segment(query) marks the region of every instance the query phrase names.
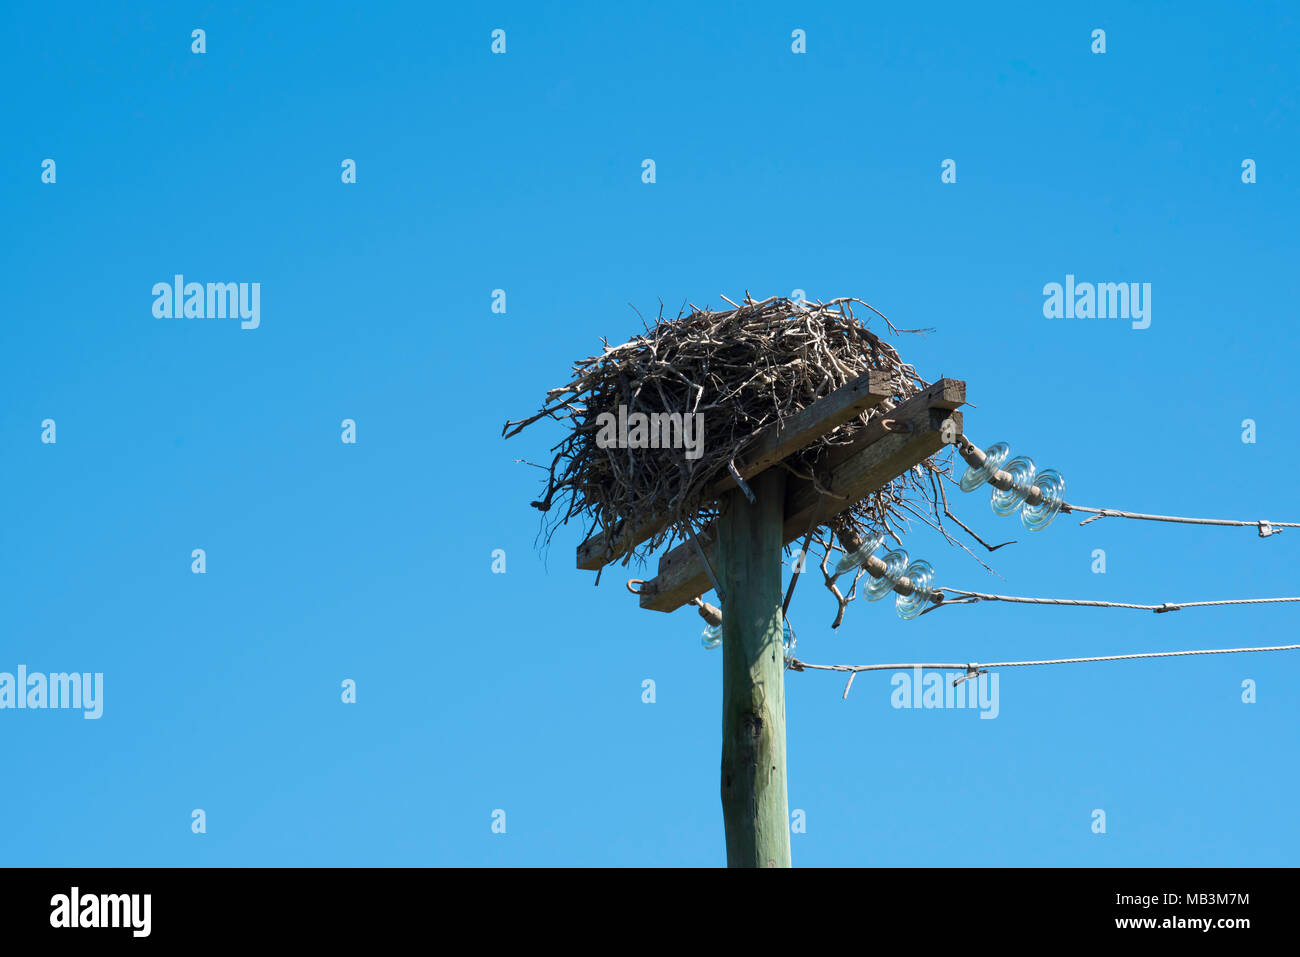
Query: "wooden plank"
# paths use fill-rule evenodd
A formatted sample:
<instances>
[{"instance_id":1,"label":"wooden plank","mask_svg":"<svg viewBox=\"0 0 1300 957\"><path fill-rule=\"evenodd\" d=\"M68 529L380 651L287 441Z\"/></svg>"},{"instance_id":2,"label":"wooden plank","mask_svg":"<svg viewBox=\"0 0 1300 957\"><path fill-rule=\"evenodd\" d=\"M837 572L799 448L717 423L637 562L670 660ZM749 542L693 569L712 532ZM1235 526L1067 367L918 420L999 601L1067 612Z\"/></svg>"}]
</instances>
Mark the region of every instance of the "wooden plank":
<instances>
[{"instance_id":1,"label":"wooden plank","mask_svg":"<svg viewBox=\"0 0 1300 957\"><path fill-rule=\"evenodd\" d=\"M737 470L746 481L811 444L818 438L882 402L892 392L889 376L880 370L871 371L830 393L783 420L766 426L737 457ZM595 570L622 557L638 545L667 527L664 519L652 519L626 533L619 533L612 549L604 532L590 537L577 548L577 565L578 569ZM708 491L710 501L736 486L731 474L726 474L717 480Z\"/></svg>"},{"instance_id":2,"label":"wooden plank","mask_svg":"<svg viewBox=\"0 0 1300 957\"><path fill-rule=\"evenodd\" d=\"M932 408L921 421L912 420L917 428L912 435L891 435L867 448L834 469L828 489L845 496L850 502L859 500L939 451L962 431L962 416L960 412ZM821 495L807 482L794 488L795 494L786 500L786 522L791 531L787 542L806 534L810 525L820 525L848 507L844 500Z\"/></svg>"},{"instance_id":3,"label":"wooden plank","mask_svg":"<svg viewBox=\"0 0 1300 957\"><path fill-rule=\"evenodd\" d=\"M728 599L723 606L723 736L721 770L721 791L728 867L787 867L791 865L786 766L781 543L782 513L787 475L783 469L769 469L755 479L753 506L738 488L722 496L718 521L718 574Z\"/></svg>"},{"instance_id":4,"label":"wooden plank","mask_svg":"<svg viewBox=\"0 0 1300 957\"><path fill-rule=\"evenodd\" d=\"M788 482L782 534L782 545L806 535L810 525L822 523L942 449L962 428L962 415L952 410L964 401L964 383L959 380L941 380L922 393L908 399L884 418L907 432L890 431L879 418L852 445L830 451L818 470L822 486L840 497L823 496L806 480ZM685 542L670 551L660 559L657 577L641 587L641 607L668 613L711 589L710 581L691 543ZM700 533L700 542L712 562L715 531L712 525Z\"/></svg>"},{"instance_id":5,"label":"wooden plank","mask_svg":"<svg viewBox=\"0 0 1300 957\"><path fill-rule=\"evenodd\" d=\"M890 376L878 370L871 370L864 375L816 401L804 409L764 429L737 459L737 469L743 478L748 479L813 443L817 439L866 411L875 407L891 394ZM717 495L736 487L733 477L727 473L712 487Z\"/></svg>"}]
</instances>

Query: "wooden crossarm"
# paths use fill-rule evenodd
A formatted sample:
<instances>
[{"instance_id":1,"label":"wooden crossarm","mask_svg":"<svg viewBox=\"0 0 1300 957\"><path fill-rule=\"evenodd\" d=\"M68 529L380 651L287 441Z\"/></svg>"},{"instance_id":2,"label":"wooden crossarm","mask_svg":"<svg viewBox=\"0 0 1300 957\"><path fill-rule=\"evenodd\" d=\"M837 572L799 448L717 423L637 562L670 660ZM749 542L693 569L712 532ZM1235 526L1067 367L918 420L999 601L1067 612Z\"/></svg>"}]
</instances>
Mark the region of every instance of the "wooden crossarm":
<instances>
[{"instance_id":1,"label":"wooden crossarm","mask_svg":"<svg viewBox=\"0 0 1300 957\"><path fill-rule=\"evenodd\" d=\"M820 485L833 494L824 496L806 480L791 479L787 483L782 538L783 545L806 535L809 531L932 456L962 433L962 414L954 410L965 401L965 382L944 378L872 422L851 445L830 450L819 465ZM661 557L657 577L641 586L640 607L669 613L709 590L712 584L691 542L684 542ZM700 543L713 563L714 532L712 524L700 533Z\"/></svg>"}]
</instances>

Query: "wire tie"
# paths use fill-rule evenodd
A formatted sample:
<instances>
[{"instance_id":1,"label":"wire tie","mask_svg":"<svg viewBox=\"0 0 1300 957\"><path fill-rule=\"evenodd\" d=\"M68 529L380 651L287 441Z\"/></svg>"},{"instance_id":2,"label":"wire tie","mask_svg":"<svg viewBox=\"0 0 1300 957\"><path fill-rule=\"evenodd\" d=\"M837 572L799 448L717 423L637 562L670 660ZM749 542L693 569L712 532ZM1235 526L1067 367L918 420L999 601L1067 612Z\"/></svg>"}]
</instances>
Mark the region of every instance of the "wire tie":
<instances>
[{"instance_id":1,"label":"wire tie","mask_svg":"<svg viewBox=\"0 0 1300 957\"><path fill-rule=\"evenodd\" d=\"M1183 606L1171 604L1166 602L1159 607L1153 609L1153 612L1157 614L1181 610Z\"/></svg>"},{"instance_id":2,"label":"wire tie","mask_svg":"<svg viewBox=\"0 0 1300 957\"><path fill-rule=\"evenodd\" d=\"M964 681L976 678L980 675L988 673L986 669L981 669L978 664L973 662L966 665L967 673L953 680L953 687L957 686Z\"/></svg>"},{"instance_id":3,"label":"wire tie","mask_svg":"<svg viewBox=\"0 0 1300 957\"><path fill-rule=\"evenodd\" d=\"M718 597L720 602L725 602L725 596L721 585L708 558L693 529L687 524L687 530L688 536L699 558Z\"/></svg>"},{"instance_id":4,"label":"wire tie","mask_svg":"<svg viewBox=\"0 0 1300 957\"><path fill-rule=\"evenodd\" d=\"M756 496L737 469L733 458L728 461L728 471L731 477L745 496L751 505L756 504Z\"/></svg>"}]
</instances>

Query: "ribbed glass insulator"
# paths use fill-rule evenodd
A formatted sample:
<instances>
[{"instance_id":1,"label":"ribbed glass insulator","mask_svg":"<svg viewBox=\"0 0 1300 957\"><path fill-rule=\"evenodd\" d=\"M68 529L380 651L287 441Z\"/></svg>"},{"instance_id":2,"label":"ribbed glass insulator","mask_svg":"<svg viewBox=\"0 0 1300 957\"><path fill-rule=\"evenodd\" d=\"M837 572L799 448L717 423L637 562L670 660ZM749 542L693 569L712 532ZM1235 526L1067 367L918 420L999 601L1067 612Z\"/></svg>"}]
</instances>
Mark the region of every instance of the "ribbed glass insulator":
<instances>
[{"instance_id":1,"label":"ribbed glass insulator","mask_svg":"<svg viewBox=\"0 0 1300 957\"><path fill-rule=\"evenodd\" d=\"M1065 480L1057 471L1049 469L1038 474L1033 484L1037 485L1042 495L1042 501L1036 505L1027 504L1021 509L1020 516L1023 526L1032 531L1041 530L1051 524L1064 503Z\"/></svg>"},{"instance_id":2,"label":"ribbed glass insulator","mask_svg":"<svg viewBox=\"0 0 1300 957\"><path fill-rule=\"evenodd\" d=\"M917 617L932 600L931 593L934 582L934 570L930 563L924 560L917 560L907 566L905 574L912 586L912 593L908 595L898 594L896 602L896 609L900 617L907 620Z\"/></svg>"},{"instance_id":3,"label":"ribbed glass insulator","mask_svg":"<svg viewBox=\"0 0 1300 957\"><path fill-rule=\"evenodd\" d=\"M882 533L875 532L868 537L859 549L841 557L835 568L835 575L838 576L862 566L873 553L880 547L884 537Z\"/></svg>"},{"instance_id":4,"label":"ribbed glass insulator","mask_svg":"<svg viewBox=\"0 0 1300 957\"><path fill-rule=\"evenodd\" d=\"M892 591L893 586L904 573L909 561L908 552L900 549L889 552L882 560L886 567L886 573L884 577L878 578L869 575L864 587L864 592L867 598L872 601L879 600Z\"/></svg>"},{"instance_id":5,"label":"ribbed glass insulator","mask_svg":"<svg viewBox=\"0 0 1300 957\"><path fill-rule=\"evenodd\" d=\"M1010 515L1019 508L1034 483L1036 468L1032 460L1026 456L1020 456L1005 464L1004 469L1011 477L1011 488L1004 490L995 488L990 499L991 507L996 514L1003 516Z\"/></svg>"},{"instance_id":6,"label":"ribbed glass insulator","mask_svg":"<svg viewBox=\"0 0 1300 957\"><path fill-rule=\"evenodd\" d=\"M1002 465L1006 460L1009 454L1009 444L999 442L984 450L986 458L984 465L980 467L969 466L959 481L959 487L965 492L970 492L985 484Z\"/></svg>"}]
</instances>

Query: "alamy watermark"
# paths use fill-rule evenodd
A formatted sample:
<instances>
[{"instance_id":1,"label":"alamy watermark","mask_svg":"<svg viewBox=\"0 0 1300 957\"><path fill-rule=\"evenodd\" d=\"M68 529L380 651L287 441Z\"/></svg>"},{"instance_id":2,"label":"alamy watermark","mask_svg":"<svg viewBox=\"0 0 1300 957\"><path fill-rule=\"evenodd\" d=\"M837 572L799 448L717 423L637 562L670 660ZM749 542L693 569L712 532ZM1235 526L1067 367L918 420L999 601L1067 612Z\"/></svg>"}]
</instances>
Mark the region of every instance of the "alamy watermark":
<instances>
[{"instance_id":1,"label":"alamy watermark","mask_svg":"<svg viewBox=\"0 0 1300 957\"><path fill-rule=\"evenodd\" d=\"M685 448L685 457L690 460L699 459L703 453L704 429L704 413L650 413L634 412L629 414L626 406L619 404L617 417L613 412L601 412L595 420L599 430L596 439L598 448L629 448L634 449L657 448Z\"/></svg>"},{"instance_id":2,"label":"alamy watermark","mask_svg":"<svg viewBox=\"0 0 1300 957\"><path fill-rule=\"evenodd\" d=\"M54 928L129 928L135 938L149 937L151 930L151 894L104 894L82 893L79 887L71 886L69 894L56 894L51 899L50 925Z\"/></svg>"},{"instance_id":3,"label":"alamy watermark","mask_svg":"<svg viewBox=\"0 0 1300 957\"><path fill-rule=\"evenodd\" d=\"M81 709L85 719L98 719L103 715L103 673L52 673L28 672L26 666L19 664L16 673L0 672L0 709Z\"/></svg>"},{"instance_id":4,"label":"alamy watermark","mask_svg":"<svg viewBox=\"0 0 1300 957\"><path fill-rule=\"evenodd\" d=\"M976 676L960 673L943 674L936 671L924 673L922 667L913 667L910 672L896 672L891 677L891 706L896 709L979 709L981 719L995 719L1000 712L998 674L982 671Z\"/></svg>"},{"instance_id":5,"label":"alamy watermark","mask_svg":"<svg viewBox=\"0 0 1300 957\"><path fill-rule=\"evenodd\" d=\"M1132 320L1132 329L1147 329L1151 323L1151 283L1126 282L1076 283L1074 274L1066 274L1065 283L1050 282L1043 286L1044 303L1042 315L1046 318L1087 319L1091 318Z\"/></svg>"},{"instance_id":6,"label":"alamy watermark","mask_svg":"<svg viewBox=\"0 0 1300 957\"><path fill-rule=\"evenodd\" d=\"M187 318L210 319L241 318L240 329L251 330L260 326L260 282L214 283L185 282L183 274L175 274L172 282L159 282L153 285L151 292L154 297L153 315L158 318Z\"/></svg>"}]
</instances>

